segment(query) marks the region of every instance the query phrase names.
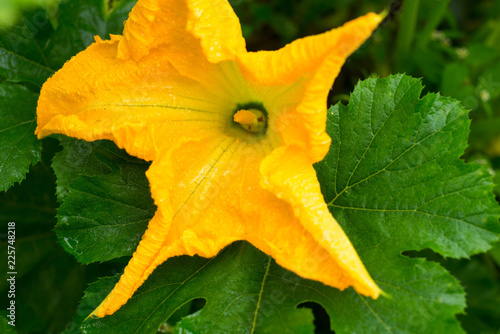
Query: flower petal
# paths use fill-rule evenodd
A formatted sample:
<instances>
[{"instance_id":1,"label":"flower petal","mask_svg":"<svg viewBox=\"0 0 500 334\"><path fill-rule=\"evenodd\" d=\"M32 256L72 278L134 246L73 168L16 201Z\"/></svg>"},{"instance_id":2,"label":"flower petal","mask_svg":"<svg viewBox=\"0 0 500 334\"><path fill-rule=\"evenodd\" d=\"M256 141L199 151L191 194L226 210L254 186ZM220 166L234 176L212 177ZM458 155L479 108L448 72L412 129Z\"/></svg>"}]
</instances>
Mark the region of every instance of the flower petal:
<instances>
[{"instance_id":1,"label":"flower petal","mask_svg":"<svg viewBox=\"0 0 500 334\"><path fill-rule=\"evenodd\" d=\"M146 160L154 160L160 147L164 145L173 146L177 142L185 139L202 137L208 134L219 134L233 113L222 93L226 88L226 82L216 80L220 75L210 68L202 70L213 80L209 83L192 80L181 75L157 51L139 64L133 61L124 61L116 58L119 36L114 36L111 41L102 41L98 39L95 43L66 63L63 68L45 83L41 92L37 108L38 122L37 133L39 138L55 133L60 133L89 141L100 139L110 139L130 154Z\"/></svg>"},{"instance_id":2,"label":"flower petal","mask_svg":"<svg viewBox=\"0 0 500 334\"><path fill-rule=\"evenodd\" d=\"M375 29L381 21L381 17L373 12L349 22L341 27L322 34L297 40L277 51L262 51L255 53L240 54L238 58L244 75L251 81L266 85L292 84L300 80L307 80L304 96L297 108L298 114L302 116L302 122L309 135L309 139L305 144L307 148L307 152L313 163L322 160L328 151L330 143L330 139L325 131L326 117L326 100L331 87L347 57L362 45Z\"/></svg>"},{"instance_id":3,"label":"flower petal","mask_svg":"<svg viewBox=\"0 0 500 334\"><path fill-rule=\"evenodd\" d=\"M180 143L153 162L147 174L151 187L151 192L158 209L137 249L116 286L96 310L91 314L101 317L113 313L129 300L134 293L156 267L172 256L183 255L197 255L207 257L213 257L224 247L238 239L244 234L245 226L241 221L237 208L239 204L239 197L228 193L228 188L240 188L236 181L245 170L238 167L242 162L241 156L246 153L239 140L226 136L221 136L215 141L205 137ZM253 173L258 174L254 168Z\"/></svg>"},{"instance_id":4,"label":"flower petal","mask_svg":"<svg viewBox=\"0 0 500 334\"><path fill-rule=\"evenodd\" d=\"M203 53L210 62L218 62L234 58L237 53L245 52L245 42L242 36L239 21L228 2L224 0L211 1L207 0L144 0L138 2L132 11L126 23L122 40L119 47L118 54L120 58L125 59L130 57L137 61L148 54L152 49L163 48L165 52L171 53L173 62L185 62L185 58L192 58ZM197 52L200 48L204 52Z\"/></svg>"},{"instance_id":5,"label":"flower petal","mask_svg":"<svg viewBox=\"0 0 500 334\"><path fill-rule=\"evenodd\" d=\"M381 291L369 275L347 237L330 213L322 195L315 171L305 153L299 148L295 146L277 148L261 162L261 172L263 177L262 186L272 192L279 198L290 204L295 215L303 226L320 246L328 253L341 271L335 278L322 277L317 279L325 283L342 289L348 286L352 286L361 294L377 298ZM285 267L293 266L293 263L288 263ZM303 272L298 272L299 275L304 276Z\"/></svg>"},{"instance_id":6,"label":"flower petal","mask_svg":"<svg viewBox=\"0 0 500 334\"><path fill-rule=\"evenodd\" d=\"M268 51L250 52L237 56L246 77L255 82L266 85L289 84L296 82L299 78L304 77L312 78L327 59L335 59L339 62L329 64L329 68L322 69L330 69L328 82L333 81L345 60L367 40L381 21L381 16L374 13L370 13L349 22L340 27L318 35L311 36L296 40L277 51Z\"/></svg>"},{"instance_id":7,"label":"flower petal","mask_svg":"<svg viewBox=\"0 0 500 334\"><path fill-rule=\"evenodd\" d=\"M182 254L179 249L173 248L167 250L163 247L171 221L165 219L161 213L159 209L153 218L150 222L146 231L120 279L111 292L103 301L89 316L103 317L115 312L131 298L133 294L142 284L158 265L153 265L158 256L170 257Z\"/></svg>"}]
</instances>

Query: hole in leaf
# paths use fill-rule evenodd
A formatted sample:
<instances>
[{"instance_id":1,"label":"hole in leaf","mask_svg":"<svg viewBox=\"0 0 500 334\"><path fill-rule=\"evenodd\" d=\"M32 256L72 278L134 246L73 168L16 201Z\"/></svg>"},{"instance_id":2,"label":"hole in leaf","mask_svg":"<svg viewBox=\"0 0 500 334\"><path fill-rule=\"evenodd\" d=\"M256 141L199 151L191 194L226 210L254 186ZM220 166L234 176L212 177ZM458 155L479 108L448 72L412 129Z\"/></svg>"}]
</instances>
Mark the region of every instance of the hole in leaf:
<instances>
[{"instance_id":1,"label":"hole in leaf","mask_svg":"<svg viewBox=\"0 0 500 334\"><path fill-rule=\"evenodd\" d=\"M201 310L206 304L206 300L203 298L198 298L191 301L190 315L191 314L195 313Z\"/></svg>"},{"instance_id":2,"label":"hole in leaf","mask_svg":"<svg viewBox=\"0 0 500 334\"><path fill-rule=\"evenodd\" d=\"M436 253L430 249L427 248L422 250L418 251L411 250L402 252L402 255L406 256L410 258L424 258L429 261L439 262L443 260L443 257Z\"/></svg>"},{"instance_id":3,"label":"hole in leaf","mask_svg":"<svg viewBox=\"0 0 500 334\"><path fill-rule=\"evenodd\" d=\"M330 324L330 320L329 316L324 308L318 303L309 301L310 302L305 302L298 305L297 308L308 308L312 310L314 317L315 334L332 334L336 333L329 328L331 328Z\"/></svg>"}]
</instances>

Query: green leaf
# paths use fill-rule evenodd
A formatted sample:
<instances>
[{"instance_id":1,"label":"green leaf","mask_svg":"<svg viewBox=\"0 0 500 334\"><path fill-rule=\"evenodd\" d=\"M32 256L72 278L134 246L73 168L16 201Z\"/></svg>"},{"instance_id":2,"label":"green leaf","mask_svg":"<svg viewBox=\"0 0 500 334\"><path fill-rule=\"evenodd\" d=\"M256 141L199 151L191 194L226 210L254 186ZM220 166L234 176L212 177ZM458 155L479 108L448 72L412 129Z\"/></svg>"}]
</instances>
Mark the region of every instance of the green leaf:
<instances>
[{"instance_id":1,"label":"green leaf","mask_svg":"<svg viewBox=\"0 0 500 334\"><path fill-rule=\"evenodd\" d=\"M465 289L467 298L467 307L464 314L461 314L457 317L467 333L495 334L500 327L500 279L498 281L499 267L496 267L492 259L493 248L489 253L476 255L470 259L445 259L435 253L428 250L424 250L419 252L411 252L415 255L422 256L428 260L438 262L458 278Z\"/></svg>"},{"instance_id":2,"label":"green leaf","mask_svg":"<svg viewBox=\"0 0 500 334\"><path fill-rule=\"evenodd\" d=\"M18 20L22 13L28 9L39 7L46 8L54 8L61 0L10 0L8 1L2 1L0 4L0 27L9 26L13 24Z\"/></svg>"},{"instance_id":3,"label":"green leaf","mask_svg":"<svg viewBox=\"0 0 500 334\"><path fill-rule=\"evenodd\" d=\"M323 192L332 212L350 238L367 268L381 288L390 295L390 299L381 298L376 301L345 293L338 300L343 312L329 314L342 332L359 331L365 326L377 332L389 332L393 329L403 329L409 333L461 332L453 314L463 311L465 294L455 280L436 264L419 259L410 259L400 255L405 251L429 248L445 256L459 258L485 251L497 240L499 210L492 193L491 176L486 169L476 164L466 164L460 159L466 146L469 122L466 111L457 101L434 94L429 94L419 100L422 86L418 80L398 74L385 79L370 79L360 83L353 93L348 106L336 105L330 112L327 127L332 139L330 152L317 168ZM360 324L355 321L363 315L363 311L370 315ZM362 299L366 307L356 306L356 299Z\"/></svg>"},{"instance_id":4,"label":"green leaf","mask_svg":"<svg viewBox=\"0 0 500 334\"><path fill-rule=\"evenodd\" d=\"M45 35L52 33L52 28L44 12L38 11L30 15L26 15L22 22L15 26L9 29L0 29L0 75L11 82L20 83L29 83L41 87L48 77L55 72L50 66L47 57L42 48L45 39Z\"/></svg>"},{"instance_id":5,"label":"green leaf","mask_svg":"<svg viewBox=\"0 0 500 334\"><path fill-rule=\"evenodd\" d=\"M151 276L136 294L140 298L134 297L114 315L101 319L88 319L81 325L82 333L155 333L159 326L169 318L178 309L191 300L202 297L208 301L202 310L183 319L176 325L176 332L245 333L314 333L312 312L308 309L296 309L295 305L322 295L314 289L334 289L324 287L321 283L306 281L276 265L272 259L245 242L238 242L226 248L216 258L210 259L183 256L171 259L155 270ZM100 279L89 287L81 304L78 313L81 320L93 311L117 282L118 277Z\"/></svg>"},{"instance_id":6,"label":"green leaf","mask_svg":"<svg viewBox=\"0 0 500 334\"><path fill-rule=\"evenodd\" d=\"M107 39L109 33L120 33L129 10L136 1L128 0L122 1L108 13L105 0L79 0L61 3L58 28L54 31L44 11L40 10L26 14L18 25L11 28L0 30L0 74L7 82L34 85L37 91L51 74L70 58L93 42L95 34ZM36 102L39 96L23 86L12 86L5 82L0 84L0 191L4 191L15 183L23 180L31 164L37 163L40 159L41 144L34 135L36 124Z\"/></svg>"},{"instance_id":7,"label":"green leaf","mask_svg":"<svg viewBox=\"0 0 500 334\"><path fill-rule=\"evenodd\" d=\"M98 35L104 38L106 33L105 12L105 3L101 0L74 0L61 3L59 10L60 11L57 28L48 44L46 48L51 67L60 68L68 59L84 49L94 42L94 36Z\"/></svg>"},{"instance_id":8,"label":"green leaf","mask_svg":"<svg viewBox=\"0 0 500 334\"><path fill-rule=\"evenodd\" d=\"M469 121L466 110L455 100L430 93L419 100L422 87L419 80L397 74L386 79L366 80L358 85L351 97L349 106L336 105L329 115L328 130L332 137L332 144L329 154L318 166L318 176L322 182L324 195L335 217L366 219L374 222L363 226L373 242L388 242L388 236L396 238L396 251L430 248L447 257L465 257L488 250L497 239L499 209L492 193L491 175L485 168L473 163L467 164L458 159L466 148ZM349 237L356 246L360 231ZM355 228L346 224L345 230L354 232Z\"/></svg>"},{"instance_id":9,"label":"green leaf","mask_svg":"<svg viewBox=\"0 0 500 334\"><path fill-rule=\"evenodd\" d=\"M47 140L42 143L42 161L31 168L25 180L19 185L13 186L6 192L0 194L0 220L5 222L10 221L21 223L18 229L27 230L33 234L38 232L43 233L52 230L56 221L55 217L57 204L55 193L55 176L50 167L50 161L53 155L59 148L56 140Z\"/></svg>"},{"instance_id":10,"label":"green leaf","mask_svg":"<svg viewBox=\"0 0 500 334\"><path fill-rule=\"evenodd\" d=\"M129 12L136 0L124 0L118 3L117 6L108 12L106 0L73 0L71 1L63 2L60 7L60 13L57 28L48 44L46 48L50 63L55 68L60 68L69 59L81 51L94 42L94 36L99 36L104 39L108 39L110 34L121 34L123 30L123 23L127 18Z\"/></svg>"},{"instance_id":11,"label":"green leaf","mask_svg":"<svg viewBox=\"0 0 500 334\"><path fill-rule=\"evenodd\" d=\"M399 75L383 79L369 79L358 84L347 107L339 104L331 109L328 116L327 130L332 139L331 150L324 160L316 165L323 192L332 212L353 243L371 275L388 296L373 300L360 295L351 289L342 292L317 282L303 279L279 267L267 256L245 242L236 243L226 248L216 258L180 257L170 259L158 268L128 302L114 314L101 319L84 320L112 289L118 277L102 279L90 286L80 306L77 322L82 321L82 333L153 333L179 309L194 299L203 298L207 303L201 310L184 318L175 325L176 332L233 333L314 333L310 309L296 308L304 302L314 302L322 305L330 317L332 327L336 333L463 333L455 316L465 309L465 293L458 281L437 263L406 256L403 252L428 248L445 256L459 258L485 251L497 240L499 208L493 197L491 176L483 166L465 163L459 159L465 149L469 123L466 111L457 101L431 93L420 99L422 85L417 79ZM81 176L72 182L61 209L65 216L78 216L81 211L102 211L101 202L110 198L117 202L130 203L134 195L108 186L108 177L115 184L130 184L139 174L131 173L132 168L143 168L135 162L120 162L109 154L94 154L113 172L103 176ZM84 220L77 220L79 230L72 237L92 258L111 251L104 240L123 250L120 255L131 255L133 248L123 249L124 238L114 244L115 238L133 230L130 225L117 225L107 238L91 234L87 229L97 225ZM85 189L85 196L79 194L80 189ZM145 194L135 197L136 203Z\"/></svg>"},{"instance_id":12,"label":"green leaf","mask_svg":"<svg viewBox=\"0 0 500 334\"><path fill-rule=\"evenodd\" d=\"M83 263L105 261L133 253L156 209L152 200L145 172L150 165L141 160L130 157L107 141L89 143L72 139L67 139L62 141L63 149L53 160L53 166L58 179L58 197L64 200L58 211L58 220L56 232L61 243L65 249Z\"/></svg>"},{"instance_id":13,"label":"green leaf","mask_svg":"<svg viewBox=\"0 0 500 334\"><path fill-rule=\"evenodd\" d=\"M5 191L15 183L22 181L25 177L30 165L35 164L41 159L41 143L34 134L36 124L35 111L38 95L21 85L13 85L5 82L0 84L0 191Z\"/></svg>"},{"instance_id":14,"label":"green leaf","mask_svg":"<svg viewBox=\"0 0 500 334\"><path fill-rule=\"evenodd\" d=\"M123 29L125 20L127 20L129 14L131 10L137 1L138 0L122 0L117 2L108 13L107 20L107 33L112 34L122 34Z\"/></svg>"},{"instance_id":15,"label":"green leaf","mask_svg":"<svg viewBox=\"0 0 500 334\"><path fill-rule=\"evenodd\" d=\"M59 202L62 202L68 191L68 186L80 176L102 176L111 174L112 170L104 163L99 160L93 152L100 150L99 142L91 143L76 139L58 135L53 135L59 139L63 150L56 155L52 163L52 167L57 176L57 183L56 192Z\"/></svg>"}]
</instances>

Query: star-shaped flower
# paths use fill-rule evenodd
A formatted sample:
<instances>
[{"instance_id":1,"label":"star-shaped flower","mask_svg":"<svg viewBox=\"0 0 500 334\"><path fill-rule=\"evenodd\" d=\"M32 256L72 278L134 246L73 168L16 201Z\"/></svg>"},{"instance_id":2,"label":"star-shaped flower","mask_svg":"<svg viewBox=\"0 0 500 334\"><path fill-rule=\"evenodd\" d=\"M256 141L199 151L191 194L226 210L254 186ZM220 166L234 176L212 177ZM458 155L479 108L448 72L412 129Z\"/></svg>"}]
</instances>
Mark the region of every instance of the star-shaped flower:
<instances>
[{"instance_id":1,"label":"star-shaped flower","mask_svg":"<svg viewBox=\"0 0 500 334\"><path fill-rule=\"evenodd\" d=\"M381 20L380 16L370 13L327 33L298 40L277 51L247 52L238 20L227 0L139 0L126 22L123 35L104 41L97 37L95 43L66 63L63 68L43 85L38 106L38 138L58 133L90 141L108 138L132 155L152 162L147 174L157 211L119 282L93 314L100 317L113 313L125 303L158 265L170 257L187 254L213 258L224 246L238 240L246 240L275 259L278 264L302 276L341 289L351 286L361 294L377 298L381 291L370 277L345 234L330 213L321 193L313 164L323 159L329 149L330 139L325 131L327 94L345 59L368 38Z\"/></svg>"}]
</instances>

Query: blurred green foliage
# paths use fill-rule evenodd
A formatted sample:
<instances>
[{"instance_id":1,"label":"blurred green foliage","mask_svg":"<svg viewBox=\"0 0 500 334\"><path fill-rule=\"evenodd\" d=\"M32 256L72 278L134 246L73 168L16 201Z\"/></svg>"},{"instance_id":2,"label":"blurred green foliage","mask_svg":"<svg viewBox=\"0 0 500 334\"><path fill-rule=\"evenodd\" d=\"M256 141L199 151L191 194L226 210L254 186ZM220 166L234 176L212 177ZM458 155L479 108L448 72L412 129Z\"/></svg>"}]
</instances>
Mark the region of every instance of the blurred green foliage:
<instances>
[{"instance_id":1,"label":"blurred green foliage","mask_svg":"<svg viewBox=\"0 0 500 334\"><path fill-rule=\"evenodd\" d=\"M500 197L500 0L409 0L403 1L375 0L229 0L240 19L249 50L276 49L297 38L325 31L369 11L379 12L390 7L389 15L370 40L347 61L332 90L330 103L349 99L349 94L360 79L403 72L421 78L427 92L436 92L459 99L469 109L472 120L469 148L465 157L488 166L497 185L496 192ZM122 270L124 263L120 262L82 266L62 250L52 230L56 222L55 211L58 206L55 195L55 179L50 167L51 160L60 148L55 141L44 141L42 153L42 161L31 169L26 180L0 195L1 219L6 222L14 220L18 225L18 240L23 250L18 252L20 267L19 288L24 290L19 296L19 317L33 319L17 328L20 333L59 333L65 328L71 333L71 322L86 285L101 276L114 274ZM440 262L459 278L468 294L466 314L458 318L469 333L497 333L500 328L500 301L498 297L500 289L500 246L486 254L474 257L472 261L445 260L430 254L426 257ZM53 41L43 36L57 28L59 22L77 19L58 16L59 0L0 0L0 29L22 29L44 43L38 46L49 54L46 64L55 70L71 55L64 54L64 50L52 49ZM103 1L107 12L125 17L132 1ZM318 305L313 306L317 332L328 333L329 321ZM91 36L80 36L83 38L67 42L83 44L73 48L82 48L92 41ZM40 30L33 19L41 14L48 23ZM29 87L35 94L40 88L35 84ZM62 6L70 6L73 0L64 0ZM116 34L121 27L110 27ZM4 296L5 286L1 285L0 292ZM0 82L6 80L0 72ZM184 314L191 313L188 306Z\"/></svg>"},{"instance_id":2,"label":"blurred green foliage","mask_svg":"<svg viewBox=\"0 0 500 334\"><path fill-rule=\"evenodd\" d=\"M0 27L8 27L16 23L20 18L25 11L36 8L43 8L47 13L49 17L53 16L57 12L58 6L61 0L0 0Z\"/></svg>"}]
</instances>

